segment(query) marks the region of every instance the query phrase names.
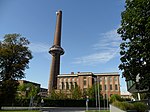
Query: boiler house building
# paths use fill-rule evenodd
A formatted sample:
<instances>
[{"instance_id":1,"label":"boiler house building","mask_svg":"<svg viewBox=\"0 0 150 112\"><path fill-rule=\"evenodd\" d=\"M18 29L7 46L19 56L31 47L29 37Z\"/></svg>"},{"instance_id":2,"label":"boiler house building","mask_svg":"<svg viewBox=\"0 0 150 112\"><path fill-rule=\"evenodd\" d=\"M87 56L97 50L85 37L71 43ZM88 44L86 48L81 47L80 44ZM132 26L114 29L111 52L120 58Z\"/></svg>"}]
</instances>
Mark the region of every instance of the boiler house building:
<instances>
[{"instance_id":1,"label":"boiler house building","mask_svg":"<svg viewBox=\"0 0 150 112\"><path fill-rule=\"evenodd\" d=\"M106 97L107 99L107 95L109 99L111 95L116 94L120 95L120 86L119 73L115 72L109 73L100 73L84 72L79 72L77 73L71 72L71 74L61 74L57 76L57 90L68 90L74 88L76 86L80 87L81 90L84 91L91 87L92 85L96 83L101 85L101 93L105 99Z\"/></svg>"}]
</instances>

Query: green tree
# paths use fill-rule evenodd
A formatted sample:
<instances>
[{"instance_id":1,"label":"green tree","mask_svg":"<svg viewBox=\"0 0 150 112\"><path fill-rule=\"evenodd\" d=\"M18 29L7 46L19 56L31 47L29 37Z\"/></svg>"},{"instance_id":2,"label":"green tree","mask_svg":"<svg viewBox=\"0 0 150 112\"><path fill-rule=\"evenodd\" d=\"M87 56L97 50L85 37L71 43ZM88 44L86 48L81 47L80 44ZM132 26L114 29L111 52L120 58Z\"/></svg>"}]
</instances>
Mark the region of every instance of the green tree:
<instances>
[{"instance_id":1,"label":"green tree","mask_svg":"<svg viewBox=\"0 0 150 112\"><path fill-rule=\"evenodd\" d=\"M59 90L54 90L56 89L52 90L51 95L49 97L50 99L55 100L63 100L68 98L66 92L67 91Z\"/></svg>"},{"instance_id":2,"label":"green tree","mask_svg":"<svg viewBox=\"0 0 150 112\"><path fill-rule=\"evenodd\" d=\"M33 106L33 103L36 104L34 103L38 104L40 102L40 98L39 94L38 94L40 90L39 86L37 86L31 83L23 83L25 84L20 84L17 89L17 93L15 98L17 98L15 100L19 102L22 106L26 104L25 103L29 101L30 99L30 104L32 104L32 105L29 106ZM31 100L32 98L32 102Z\"/></svg>"},{"instance_id":3,"label":"green tree","mask_svg":"<svg viewBox=\"0 0 150 112\"><path fill-rule=\"evenodd\" d=\"M97 94L98 97L97 93L98 95L98 87L99 89L99 93L101 93L101 85L99 84L100 85L96 84L94 84L89 88L87 90L87 95L88 95L90 99L95 99ZM102 95L100 94L101 99L102 97Z\"/></svg>"},{"instance_id":4,"label":"green tree","mask_svg":"<svg viewBox=\"0 0 150 112\"><path fill-rule=\"evenodd\" d=\"M0 81L1 83L0 90L2 90L0 93L0 103L1 103L5 104L2 102L6 101L5 103L9 102L8 101L12 102L17 89L17 85L18 85L16 80L19 79L24 78L25 76L24 72L26 68L29 68L28 64L30 59L32 59L32 55L30 50L28 48L29 41L24 37L20 37L22 36L19 34L8 34L4 36L4 40L2 41L0 41Z\"/></svg>"},{"instance_id":5,"label":"green tree","mask_svg":"<svg viewBox=\"0 0 150 112\"><path fill-rule=\"evenodd\" d=\"M80 87L76 86L76 87L71 89L71 99L73 99L78 100L82 98L82 93Z\"/></svg>"},{"instance_id":6,"label":"green tree","mask_svg":"<svg viewBox=\"0 0 150 112\"><path fill-rule=\"evenodd\" d=\"M122 71L123 76L126 77L126 80L131 80L136 81L136 77L139 73L140 78L141 76L140 83L140 87L141 89L145 89L150 88L150 70L149 72L150 64L150 4L149 0L126 0L125 12L124 10L121 15L122 17L121 26L118 30L118 32L121 36L122 40L122 42L120 45L121 65L120 63L119 67Z\"/></svg>"},{"instance_id":7,"label":"green tree","mask_svg":"<svg viewBox=\"0 0 150 112\"><path fill-rule=\"evenodd\" d=\"M39 89L39 87L34 85L30 83L26 83L28 84L23 84L19 85L17 90L18 92L18 97L23 98L23 97L26 98L36 97L38 95L40 87Z\"/></svg>"}]
</instances>

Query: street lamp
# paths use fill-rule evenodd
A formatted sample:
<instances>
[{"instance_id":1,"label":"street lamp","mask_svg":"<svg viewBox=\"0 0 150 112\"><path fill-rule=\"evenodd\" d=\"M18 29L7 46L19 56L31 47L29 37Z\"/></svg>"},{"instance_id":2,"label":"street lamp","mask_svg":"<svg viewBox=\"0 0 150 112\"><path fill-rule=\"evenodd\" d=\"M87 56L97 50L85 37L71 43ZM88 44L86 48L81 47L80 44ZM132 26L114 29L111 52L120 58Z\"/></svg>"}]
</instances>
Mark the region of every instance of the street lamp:
<instances>
[{"instance_id":1,"label":"street lamp","mask_svg":"<svg viewBox=\"0 0 150 112\"><path fill-rule=\"evenodd\" d=\"M98 81L98 95L99 107L99 112L100 112L100 93L99 88L100 90L99 83L99 79L97 79Z\"/></svg>"},{"instance_id":2,"label":"street lamp","mask_svg":"<svg viewBox=\"0 0 150 112\"><path fill-rule=\"evenodd\" d=\"M104 99L104 110L105 110L105 100L106 100L106 108L108 110L108 101L109 99L108 99L108 77L107 80L106 80L106 77L104 77L104 89L105 89L105 94L104 97L106 98ZM107 83L105 84L105 83ZM106 80L106 81L105 80Z\"/></svg>"},{"instance_id":3,"label":"street lamp","mask_svg":"<svg viewBox=\"0 0 150 112\"><path fill-rule=\"evenodd\" d=\"M140 75L139 73L136 77L136 82L138 86L138 100L141 100L139 92L140 87L139 89L139 87L140 83L139 85L140 76L138 75Z\"/></svg>"},{"instance_id":4,"label":"street lamp","mask_svg":"<svg viewBox=\"0 0 150 112\"><path fill-rule=\"evenodd\" d=\"M95 94L96 100L95 98L96 102L96 108L97 106L97 91L96 82L96 78L94 78L95 90Z\"/></svg>"},{"instance_id":5,"label":"street lamp","mask_svg":"<svg viewBox=\"0 0 150 112\"><path fill-rule=\"evenodd\" d=\"M34 98L31 93L30 100L29 107L32 107L33 105L33 100ZM32 89L29 87L27 87L26 90L28 92ZM28 97L28 94L27 95Z\"/></svg>"},{"instance_id":6,"label":"street lamp","mask_svg":"<svg viewBox=\"0 0 150 112\"><path fill-rule=\"evenodd\" d=\"M88 111L88 108L89 96L86 96L86 111Z\"/></svg>"},{"instance_id":7,"label":"street lamp","mask_svg":"<svg viewBox=\"0 0 150 112\"><path fill-rule=\"evenodd\" d=\"M97 106L97 102L99 105L99 112L100 110L100 87L99 86L100 82L98 78L92 77L94 80L95 84L95 91L96 103L96 108ZM98 103L97 100L97 96L98 96ZM89 78L88 80L88 85L89 83ZM96 86L96 85L98 85L98 89ZM90 78L92 76L87 77ZM96 81L97 81L97 82L96 83ZM97 89L97 90L96 91L96 89ZM97 95L97 94L98 94L98 95Z\"/></svg>"},{"instance_id":8,"label":"street lamp","mask_svg":"<svg viewBox=\"0 0 150 112\"><path fill-rule=\"evenodd\" d=\"M96 85L97 85L96 81L97 81L95 77L91 77L94 79L95 91L95 99L96 97L95 102L97 108L97 89ZM90 76L89 77L90 79Z\"/></svg>"}]
</instances>

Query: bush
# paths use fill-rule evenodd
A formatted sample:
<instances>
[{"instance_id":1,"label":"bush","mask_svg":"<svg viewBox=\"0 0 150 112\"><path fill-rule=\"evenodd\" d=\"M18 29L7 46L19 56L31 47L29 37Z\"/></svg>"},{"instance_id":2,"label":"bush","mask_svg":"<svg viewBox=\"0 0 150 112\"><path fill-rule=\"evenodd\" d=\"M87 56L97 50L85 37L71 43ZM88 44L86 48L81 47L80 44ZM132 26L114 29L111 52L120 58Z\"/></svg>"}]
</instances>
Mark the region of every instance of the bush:
<instances>
[{"instance_id":1,"label":"bush","mask_svg":"<svg viewBox=\"0 0 150 112\"><path fill-rule=\"evenodd\" d=\"M141 102L137 102L133 103L133 104L135 108L138 112L145 112L148 108L149 107L145 104Z\"/></svg>"},{"instance_id":2,"label":"bush","mask_svg":"<svg viewBox=\"0 0 150 112\"><path fill-rule=\"evenodd\" d=\"M121 109L122 110L126 110L124 111L129 110L137 110L137 112L145 112L148 108L149 107L145 104L141 102L130 103L126 102L121 102L115 101L117 102L114 102L111 104Z\"/></svg>"},{"instance_id":3,"label":"bush","mask_svg":"<svg viewBox=\"0 0 150 112\"><path fill-rule=\"evenodd\" d=\"M126 102L121 102L115 101L117 102L113 102L113 104L111 104L121 109L122 110L134 110L135 109L133 104Z\"/></svg>"},{"instance_id":4,"label":"bush","mask_svg":"<svg viewBox=\"0 0 150 112\"><path fill-rule=\"evenodd\" d=\"M112 103L116 101L123 101L123 100L120 95L115 94L111 96L110 99L110 103Z\"/></svg>"}]
</instances>

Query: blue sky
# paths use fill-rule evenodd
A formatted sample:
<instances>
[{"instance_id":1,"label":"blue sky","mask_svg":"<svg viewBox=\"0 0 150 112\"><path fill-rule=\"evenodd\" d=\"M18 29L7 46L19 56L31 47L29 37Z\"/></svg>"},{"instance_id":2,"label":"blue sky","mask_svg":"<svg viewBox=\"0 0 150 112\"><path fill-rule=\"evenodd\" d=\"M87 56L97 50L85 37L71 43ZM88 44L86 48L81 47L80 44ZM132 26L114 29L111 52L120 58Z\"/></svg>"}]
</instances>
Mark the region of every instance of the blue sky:
<instances>
[{"instance_id":1,"label":"blue sky","mask_svg":"<svg viewBox=\"0 0 150 112\"><path fill-rule=\"evenodd\" d=\"M51 60L51 56L48 52L53 43L55 29L56 19L56 11L61 9L63 13L62 28L62 46L65 50L65 54L61 58L61 74L65 73L78 72L91 72L96 73L115 72L119 72L121 76L121 72L118 68L119 62L120 64L119 46L121 39L116 31L119 28L121 19L121 13L124 9L125 4L123 0L0 0L0 40L2 40L5 34L12 33L19 33L23 36L27 38L31 43L29 47L33 54L34 58L31 60L29 66L31 67L25 71L26 75L26 80L33 81L40 83L42 87L46 87L47 89L49 76ZM121 83L121 87L124 92L126 85L124 79L120 77Z\"/></svg>"}]
</instances>

